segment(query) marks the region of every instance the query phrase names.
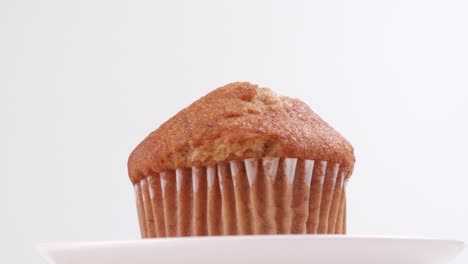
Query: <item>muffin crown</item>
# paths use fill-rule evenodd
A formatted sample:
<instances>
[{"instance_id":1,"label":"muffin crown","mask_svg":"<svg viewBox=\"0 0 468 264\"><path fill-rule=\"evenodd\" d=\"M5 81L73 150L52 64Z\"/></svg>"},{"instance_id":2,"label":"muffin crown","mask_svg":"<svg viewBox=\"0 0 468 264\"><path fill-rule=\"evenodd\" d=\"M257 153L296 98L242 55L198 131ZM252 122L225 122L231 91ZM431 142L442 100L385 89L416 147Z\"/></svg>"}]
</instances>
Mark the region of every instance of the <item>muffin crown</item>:
<instances>
[{"instance_id":1,"label":"muffin crown","mask_svg":"<svg viewBox=\"0 0 468 264\"><path fill-rule=\"evenodd\" d=\"M340 164L341 170L346 172L346 178L351 175L355 160L351 144L339 133L332 128L300 100L278 95L266 88L261 88L247 82L236 82L221 87L201 98L182 110L151 133L137 146L131 154L128 161L129 178L135 183L144 177L153 175L160 172L195 166L207 166L224 161L249 158L272 157L286 157L319 160Z\"/></svg>"}]
</instances>

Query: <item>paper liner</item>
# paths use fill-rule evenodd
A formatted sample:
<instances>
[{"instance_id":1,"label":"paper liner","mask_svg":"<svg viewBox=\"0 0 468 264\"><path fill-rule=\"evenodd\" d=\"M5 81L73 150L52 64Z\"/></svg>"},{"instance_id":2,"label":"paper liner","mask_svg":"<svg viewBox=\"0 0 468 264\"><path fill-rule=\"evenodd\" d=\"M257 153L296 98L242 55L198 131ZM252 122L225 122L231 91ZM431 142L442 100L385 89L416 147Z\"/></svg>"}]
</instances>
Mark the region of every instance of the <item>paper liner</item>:
<instances>
[{"instance_id":1,"label":"paper liner","mask_svg":"<svg viewBox=\"0 0 468 264\"><path fill-rule=\"evenodd\" d=\"M134 185L141 233L142 238L186 236L270 234L346 234L346 217L345 172L341 170L339 164L329 164L325 161L308 160L288 158L264 158L240 160L219 163L213 166L205 167L182 168L149 176Z\"/></svg>"}]
</instances>

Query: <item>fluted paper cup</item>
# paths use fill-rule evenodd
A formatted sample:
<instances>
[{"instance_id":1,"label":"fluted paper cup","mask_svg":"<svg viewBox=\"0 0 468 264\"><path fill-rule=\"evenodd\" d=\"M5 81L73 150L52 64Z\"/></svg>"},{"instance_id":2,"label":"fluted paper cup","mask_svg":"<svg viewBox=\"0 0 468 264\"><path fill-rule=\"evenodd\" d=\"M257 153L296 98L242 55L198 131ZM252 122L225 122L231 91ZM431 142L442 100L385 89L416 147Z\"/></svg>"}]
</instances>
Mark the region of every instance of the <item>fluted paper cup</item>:
<instances>
[{"instance_id":1,"label":"fluted paper cup","mask_svg":"<svg viewBox=\"0 0 468 264\"><path fill-rule=\"evenodd\" d=\"M346 230L345 172L341 170L339 164L330 164L325 161L309 160L290 158L261 158L229 161L206 167L179 168L174 171L168 171L153 175L149 175L134 185L141 233L142 238L186 236L245 235L254 234L344 234Z\"/></svg>"}]
</instances>

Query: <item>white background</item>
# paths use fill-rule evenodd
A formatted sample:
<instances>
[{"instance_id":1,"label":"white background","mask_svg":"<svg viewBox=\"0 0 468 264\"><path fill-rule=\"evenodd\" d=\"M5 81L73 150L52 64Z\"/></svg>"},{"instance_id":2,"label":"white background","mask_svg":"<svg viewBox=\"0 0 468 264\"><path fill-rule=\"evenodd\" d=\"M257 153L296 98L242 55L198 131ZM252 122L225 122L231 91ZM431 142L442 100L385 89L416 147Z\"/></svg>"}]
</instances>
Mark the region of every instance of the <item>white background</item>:
<instances>
[{"instance_id":1,"label":"white background","mask_svg":"<svg viewBox=\"0 0 468 264\"><path fill-rule=\"evenodd\" d=\"M354 144L357 163L349 187L349 234L441 237L468 240L467 141L468 124L468 1L174 1L108 1L0 0L0 206L0 263L44 263L32 248L36 243L54 241L137 239L139 233L133 193L126 169L127 157L135 146L151 131L188 104L217 87L233 81L250 81L304 101ZM468 251L453 263L468 263Z\"/></svg>"}]
</instances>

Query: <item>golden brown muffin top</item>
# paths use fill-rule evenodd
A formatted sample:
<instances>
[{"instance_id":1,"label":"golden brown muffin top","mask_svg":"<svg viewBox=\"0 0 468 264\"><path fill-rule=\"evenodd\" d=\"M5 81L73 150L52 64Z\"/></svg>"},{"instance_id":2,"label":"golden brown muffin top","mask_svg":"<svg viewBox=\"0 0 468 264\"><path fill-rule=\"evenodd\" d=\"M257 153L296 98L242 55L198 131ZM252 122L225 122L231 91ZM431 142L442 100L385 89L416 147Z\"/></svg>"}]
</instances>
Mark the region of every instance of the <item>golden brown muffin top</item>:
<instances>
[{"instance_id":1,"label":"golden brown muffin top","mask_svg":"<svg viewBox=\"0 0 468 264\"><path fill-rule=\"evenodd\" d=\"M164 123L143 140L130 155L128 165L130 179L135 183L144 177L168 170L173 170L179 167L208 166L221 161L240 159L266 157L285 157L318 160L341 164L341 169L346 172L348 178L351 174L355 160L351 144L339 133L332 128L300 100L278 95L267 88L261 88L247 82L237 82L226 85L215 90L191 104Z\"/></svg>"}]
</instances>

